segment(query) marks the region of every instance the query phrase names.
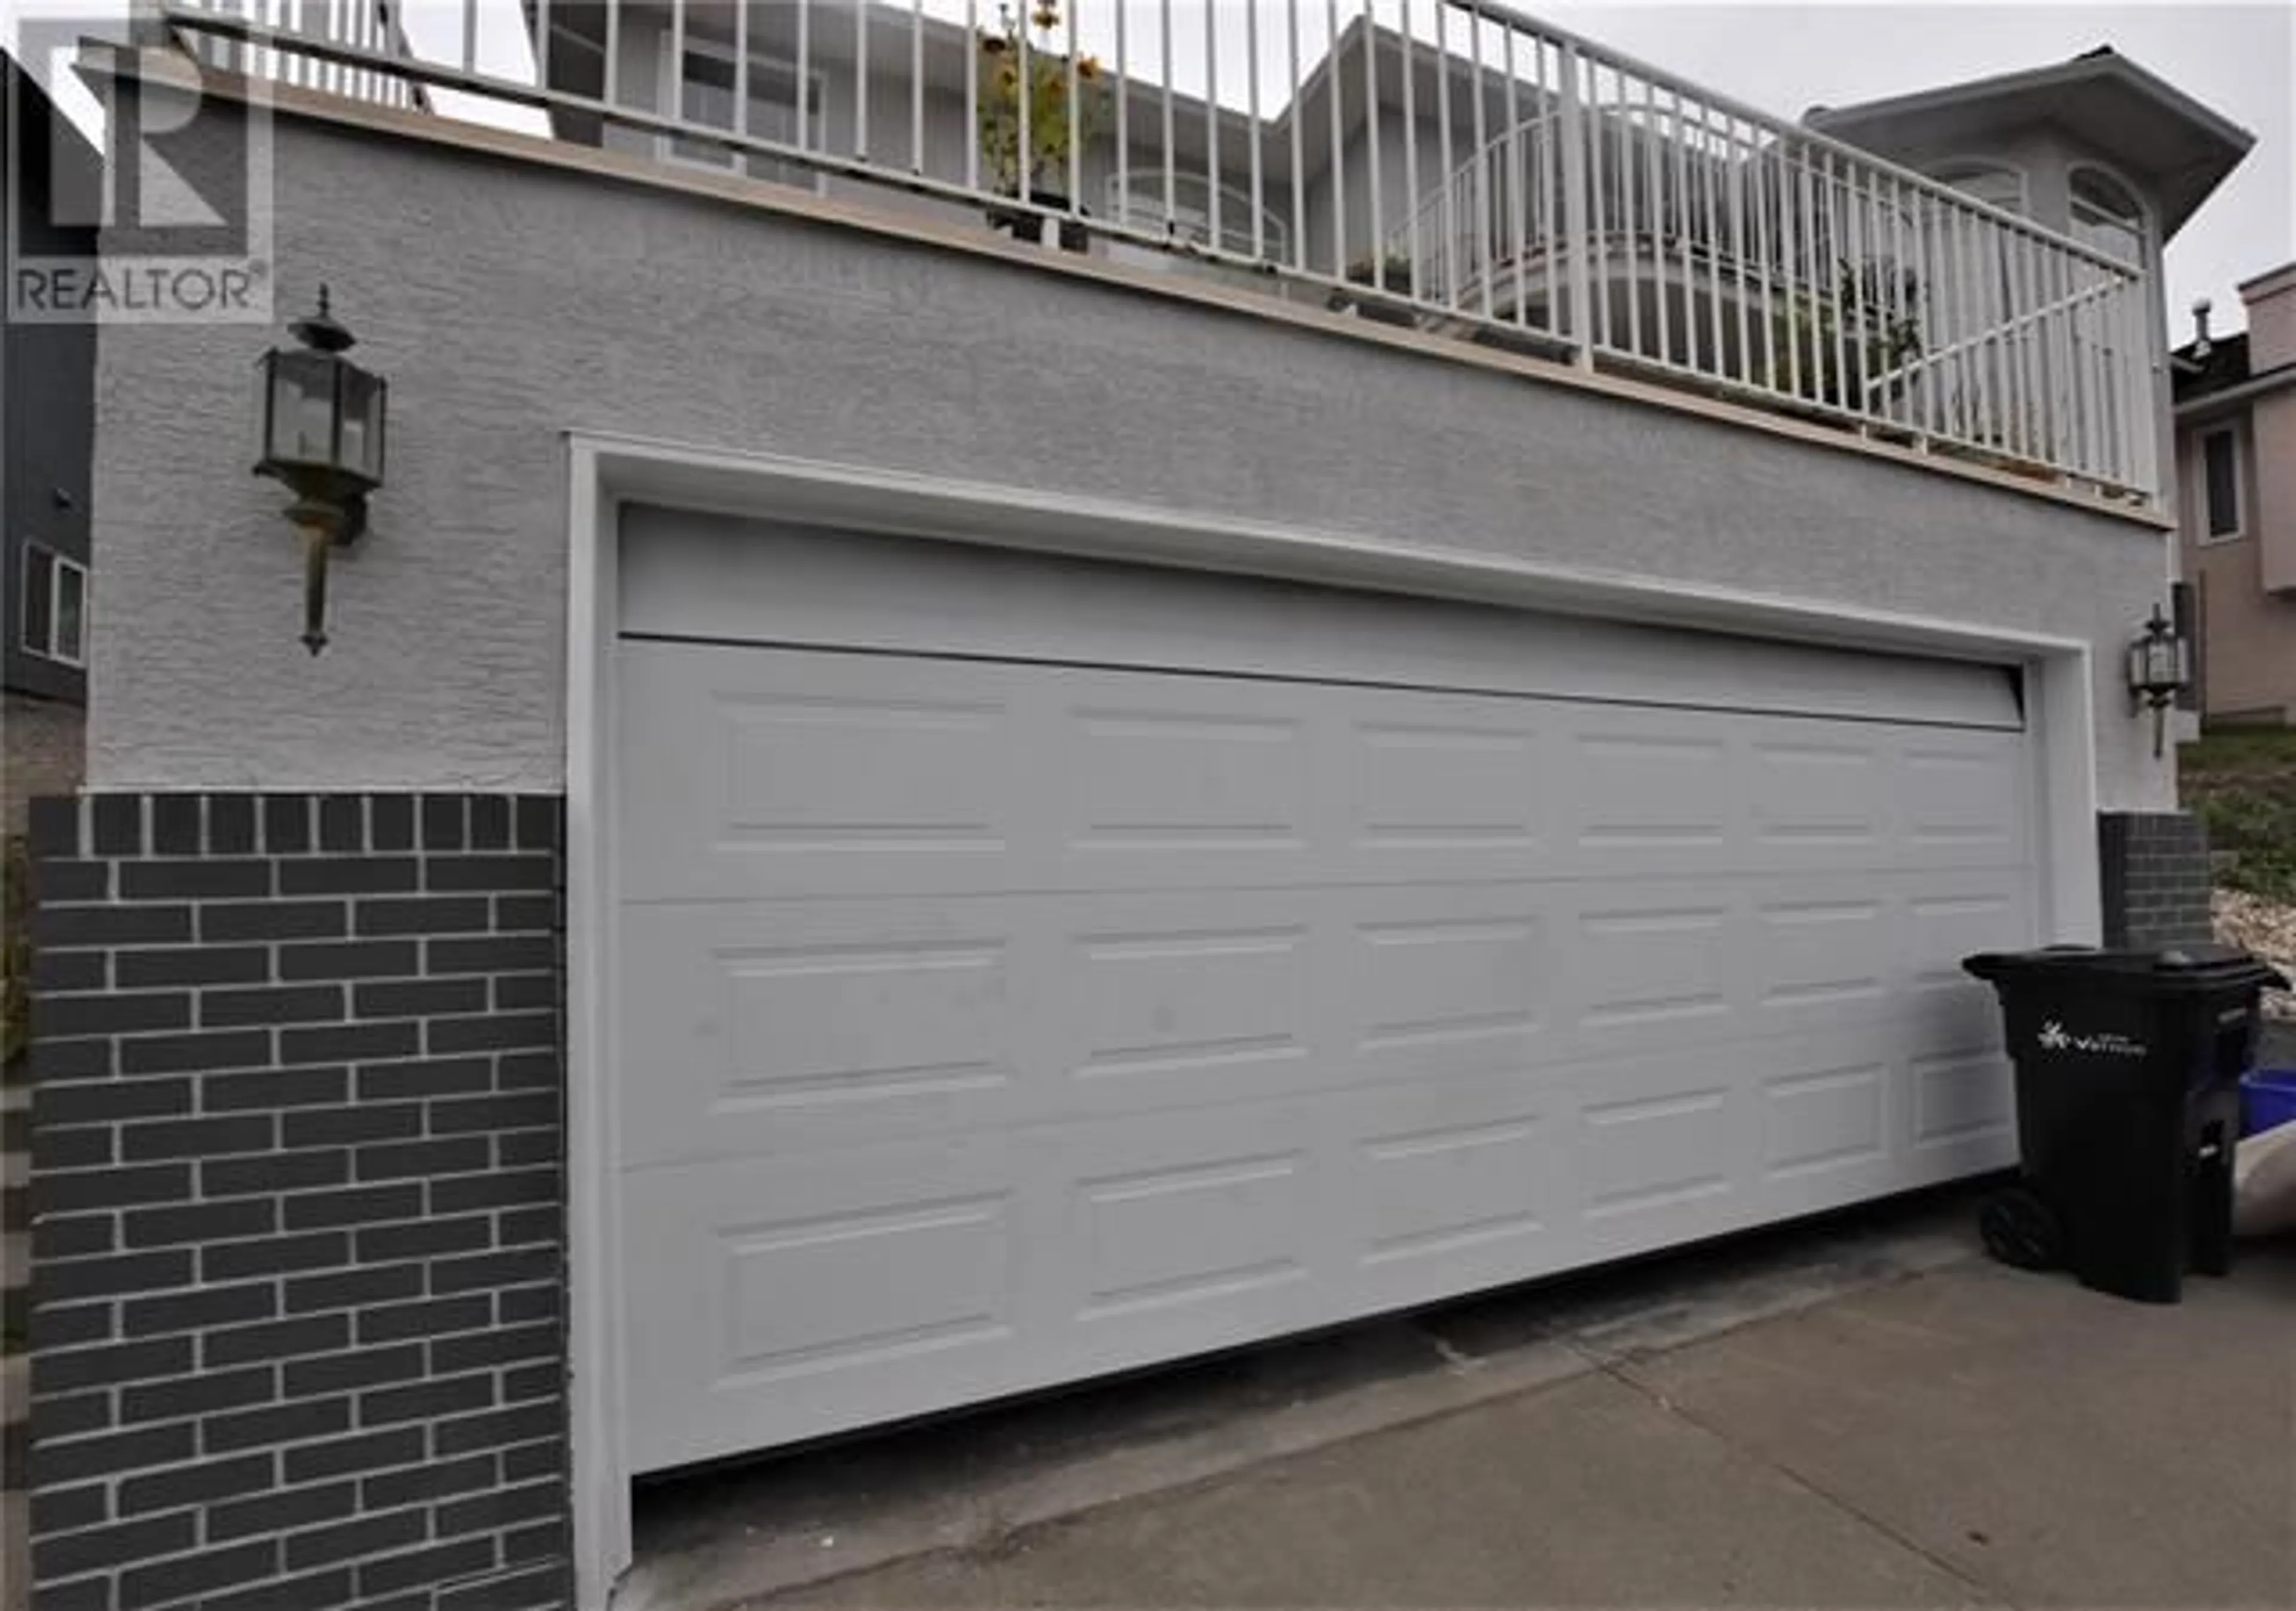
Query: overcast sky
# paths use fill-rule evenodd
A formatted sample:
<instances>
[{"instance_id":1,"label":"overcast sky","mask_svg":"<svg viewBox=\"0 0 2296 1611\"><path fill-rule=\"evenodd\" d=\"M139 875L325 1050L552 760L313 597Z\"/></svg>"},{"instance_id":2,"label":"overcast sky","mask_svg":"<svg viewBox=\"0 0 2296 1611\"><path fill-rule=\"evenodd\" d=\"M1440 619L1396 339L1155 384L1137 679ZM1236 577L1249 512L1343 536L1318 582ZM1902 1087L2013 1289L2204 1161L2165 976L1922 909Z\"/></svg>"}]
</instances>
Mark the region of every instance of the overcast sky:
<instances>
[{"instance_id":1,"label":"overcast sky","mask_svg":"<svg viewBox=\"0 0 2296 1611\"><path fill-rule=\"evenodd\" d=\"M2237 171L2186 225L2169 248L2167 301L2172 334L2180 342L2190 334L2189 303L2203 295L2215 302L2212 327L2219 333L2244 326L2234 284L2296 258L2296 158L2291 105L2296 92L2296 0L2118 6L2081 4L1920 4L1830 0L1824 4L1750 5L1740 0L1677 0L1669 4L1604 0L1569 4L1527 0L1524 10L1620 50L1792 119L1816 104L1840 105L2061 61L2105 43L2257 136L2258 144Z\"/></svg>"}]
</instances>

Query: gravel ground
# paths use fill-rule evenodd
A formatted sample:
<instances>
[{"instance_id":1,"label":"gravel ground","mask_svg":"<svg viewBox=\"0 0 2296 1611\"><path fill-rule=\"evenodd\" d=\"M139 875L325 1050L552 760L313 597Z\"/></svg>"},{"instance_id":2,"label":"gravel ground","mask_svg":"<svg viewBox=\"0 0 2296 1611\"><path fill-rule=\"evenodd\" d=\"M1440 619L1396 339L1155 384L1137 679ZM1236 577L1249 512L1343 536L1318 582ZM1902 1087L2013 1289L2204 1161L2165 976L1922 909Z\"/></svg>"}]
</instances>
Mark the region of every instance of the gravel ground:
<instances>
[{"instance_id":1,"label":"gravel ground","mask_svg":"<svg viewBox=\"0 0 2296 1611\"><path fill-rule=\"evenodd\" d=\"M2296 979L2296 907L2267 900L2239 892L2220 890L2212 897L2216 932L2219 941L2249 950L2290 976ZM2270 1018L2296 1023L2296 995L2268 991L2264 998L2264 1013Z\"/></svg>"}]
</instances>

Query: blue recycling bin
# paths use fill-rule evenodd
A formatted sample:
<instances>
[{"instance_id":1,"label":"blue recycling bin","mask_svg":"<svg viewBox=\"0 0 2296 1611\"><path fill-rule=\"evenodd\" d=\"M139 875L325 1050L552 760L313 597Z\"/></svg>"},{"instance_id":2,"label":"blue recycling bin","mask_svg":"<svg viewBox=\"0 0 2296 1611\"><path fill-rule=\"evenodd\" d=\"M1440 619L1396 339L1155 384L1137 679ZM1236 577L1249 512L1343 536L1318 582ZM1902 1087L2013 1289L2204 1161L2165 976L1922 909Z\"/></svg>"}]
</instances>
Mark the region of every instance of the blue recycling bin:
<instances>
[{"instance_id":1,"label":"blue recycling bin","mask_svg":"<svg viewBox=\"0 0 2296 1611\"><path fill-rule=\"evenodd\" d=\"M2243 1077L2243 1135L2254 1135L2284 1124L2296 1123L2296 1069L2256 1069Z\"/></svg>"}]
</instances>

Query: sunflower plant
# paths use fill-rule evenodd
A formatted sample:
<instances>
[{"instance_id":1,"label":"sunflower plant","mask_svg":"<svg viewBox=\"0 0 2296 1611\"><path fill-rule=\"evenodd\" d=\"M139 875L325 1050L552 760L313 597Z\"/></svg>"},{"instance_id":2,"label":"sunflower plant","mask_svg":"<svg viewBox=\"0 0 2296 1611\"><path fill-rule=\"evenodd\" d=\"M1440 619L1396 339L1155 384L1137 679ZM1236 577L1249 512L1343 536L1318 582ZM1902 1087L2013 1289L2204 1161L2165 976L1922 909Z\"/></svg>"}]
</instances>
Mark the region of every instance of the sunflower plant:
<instances>
[{"instance_id":1,"label":"sunflower plant","mask_svg":"<svg viewBox=\"0 0 2296 1611\"><path fill-rule=\"evenodd\" d=\"M1063 19L1059 0L1035 0L1025 12L1000 4L997 27L981 31L980 44L985 64L979 114L980 151L998 190L1015 196L1040 188L1059 189L1074 143L1090 139L1103 95L1102 65L1090 54L1078 54L1074 62L1075 95L1071 101L1071 62L1054 43ZM1026 153L1022 152L1023 104L1026 108Z\"/></svg>"}]
</instances>

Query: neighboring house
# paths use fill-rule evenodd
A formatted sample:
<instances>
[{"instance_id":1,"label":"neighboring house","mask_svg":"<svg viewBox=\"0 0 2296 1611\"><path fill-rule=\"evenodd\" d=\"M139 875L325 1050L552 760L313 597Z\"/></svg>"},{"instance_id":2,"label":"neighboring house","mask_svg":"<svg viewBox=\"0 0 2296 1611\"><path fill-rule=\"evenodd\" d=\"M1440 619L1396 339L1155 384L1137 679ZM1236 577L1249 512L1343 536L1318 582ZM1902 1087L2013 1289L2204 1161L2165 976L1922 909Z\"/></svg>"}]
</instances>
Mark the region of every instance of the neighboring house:
<instances>
[{"instance_id":1,"label":"neighboring house","mask_svg":"<svg viewBox=\"0 0 2296 1611\"><path fill-rule=\"evenodd\" d=\"M0 718L0 827L20 833L29 798L76 789L82 779L88 637L91 474L95 332L86 325L15 324L0 317L0 566L5 708ZM42 91L9 60L0 57L0 167L19 188L10 195L23 251L84 254L94 239L92 229L73 225L74 210L50 206L58 193L87 193L96 176L96 155L51 112Z\"/></svg>"},{"instance_id":2,"label":"neighboring house","mask_svg":"<svg viewBox=\"0 0 2296 1611\"><path fill-rule=\"evenodd\" d=\"M2183 572L2194 584L2198 621L2200 703L2204 725L2286 725L2296 721L2296 263L2255 277L2238 287L2249 322L2245 333L2211 339L2202 310L2198 337L2174 354L2176 454L2184 493L2179 505Z\"/></svg>"},{"instance_id":3,"label":"neighboring house","mask_svg":"<svg viewBox=\"0 0 2296 1611\"><path fill-rule=\"evenodd\" d=\"M1315 4L1219 6L1208 37L1121 37L1144 10L1086 0L1050 59L1097 107L1021 197L993 185L996 58L935 7L533 0L538 70L487 65L476 16L445 61L325 45L326 59L539 114L552 137L310 89L265 53L299 44L235 6L174 20L269 71L282 315L327 286L392 399L388 468L365 533L335 562L327 653L299 645L303 547L243 452L257 331L218 325L106 338L94 481L106 567L87 794L35 813L45 932L35 1176L49 1204L34 1298L36 1570L51 1603L149 1606L258 1588L283 1605L602 1606L629 1557L632 1480L1588 1265L2002 1167L2015 1130L1994 1001L1957 964L1988 947L2188 939L2206 923L2204 857L2122 670L2175 569L2158 254L2249 137L2117 55L1792 125L1480 4L1375 25ZM184 158L230 160L235 123L218 118Z\"/></svg>"}]
</instances>

